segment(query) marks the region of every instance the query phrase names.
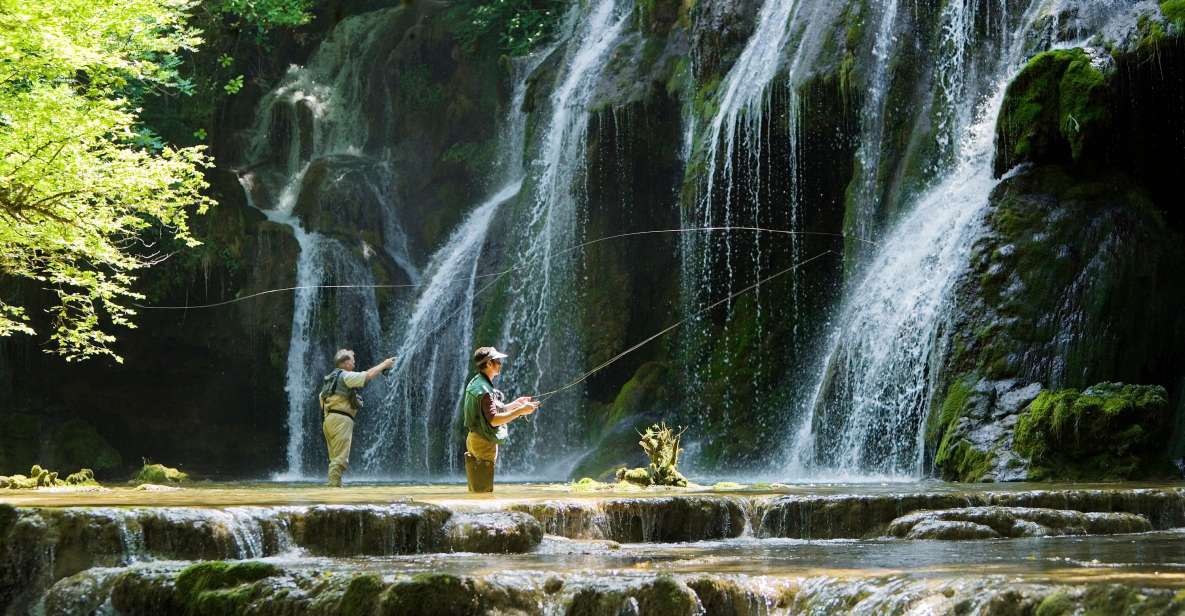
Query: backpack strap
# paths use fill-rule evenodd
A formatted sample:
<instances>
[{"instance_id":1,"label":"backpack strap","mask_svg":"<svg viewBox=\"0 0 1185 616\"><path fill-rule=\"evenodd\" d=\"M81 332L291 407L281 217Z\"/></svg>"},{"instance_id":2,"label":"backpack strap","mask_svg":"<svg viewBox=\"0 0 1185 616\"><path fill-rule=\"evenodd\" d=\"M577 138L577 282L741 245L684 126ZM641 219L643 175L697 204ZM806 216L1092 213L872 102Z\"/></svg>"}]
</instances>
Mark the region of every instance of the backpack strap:
<instances>
[{"instance_id":1,"label":"backpack strap","mask_svg":"<svg viewBox=\"0 0 1185 616\"><path fill-rule=\"evenodd\" d=\"M337 367L331 374L333 377L332 385L327 389L323 385L318 397L319 399L319 405L324 416L325 413L325 407L327 398L337 393L340 378L343 370Z\"/></svg>"}]
</instances>

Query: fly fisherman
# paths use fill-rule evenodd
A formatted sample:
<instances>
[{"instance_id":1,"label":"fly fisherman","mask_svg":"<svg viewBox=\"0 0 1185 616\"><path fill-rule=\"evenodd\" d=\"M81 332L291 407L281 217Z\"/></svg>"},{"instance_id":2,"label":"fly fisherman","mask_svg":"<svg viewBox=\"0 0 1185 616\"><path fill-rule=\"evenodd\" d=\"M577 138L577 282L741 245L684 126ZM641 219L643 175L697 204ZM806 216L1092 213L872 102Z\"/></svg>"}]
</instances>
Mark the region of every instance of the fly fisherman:
<instances>
[{"instance_id":1,"label":"fly fisherman","mask_svg":"<svg viewBox=\"0 0 1185 616\"><path fill-rule=\"evenodd\" d=\"M465 389L463 402L464 424L468 431L466 442L465 465L469 492L492 492L495 462L498 454L498 445L506 439L508 434L507 424L519 417L533 414L540 404L529 396L521 397L508 404L503 403L504 394L493 387L492 381L501 373L503 360L508 356L493 347L481 347L476 350L473 358L478 373L470 380Z\"/></svg>"},{"instance_id":2,"label":"fly fisherman","mask_svg":"<svg viewBox=\"0 0 1185 616\"><path fill-rule=\"evenodd\" d=\"M364 372L354 372L355 359L353 350L343 349L336 352L334 359L335 369L324 377L319 399L323 417L323 430L329 454L328 483L329 487L342 487L342 474L347 470L352 441L352 435L356 413L364 405L357 392L369 382L394 366L395 358L389 358Z\"/></svg>"}]
</instances>

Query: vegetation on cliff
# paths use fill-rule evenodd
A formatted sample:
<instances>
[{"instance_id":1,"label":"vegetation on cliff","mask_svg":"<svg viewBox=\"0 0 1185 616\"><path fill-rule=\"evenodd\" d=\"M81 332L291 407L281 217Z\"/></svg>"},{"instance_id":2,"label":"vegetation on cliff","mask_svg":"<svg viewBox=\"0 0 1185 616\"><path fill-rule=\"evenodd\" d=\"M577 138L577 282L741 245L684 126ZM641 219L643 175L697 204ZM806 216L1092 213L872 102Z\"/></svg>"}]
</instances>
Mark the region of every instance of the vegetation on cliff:
<instances>
[{"instance_id":1,"label":"vegetation on cliff","mask_svg":"<svg viewBox=\"0 0 1185 616\"><path fill-rule=\"evenodd\" d=\"M1042 392L1021 415L1016 425L1014 440L1016 450L1031 460L1029 479L1130 479L1156 471L1157 462L1163 464L1169 414L1168 395L1164 387L1102 383L1083 390L1069 389Z\"/></svg>"},{"instance_id":2,"label":"vegetation on cliff","mask_svg":"<svg viewBox=\"0 0 1185 616\"><path fill-rule=\"evenodd\" d=\"M1045 52L1034 57L1008 87L997 127L998 145L995 167L997 175L1022 162L1085 162L1104 142L1104 135L1110 126L1111 114L1107 76L1099 67L1105 60L1093 57L1081 48Z\"/></svg>"}]
</instances>

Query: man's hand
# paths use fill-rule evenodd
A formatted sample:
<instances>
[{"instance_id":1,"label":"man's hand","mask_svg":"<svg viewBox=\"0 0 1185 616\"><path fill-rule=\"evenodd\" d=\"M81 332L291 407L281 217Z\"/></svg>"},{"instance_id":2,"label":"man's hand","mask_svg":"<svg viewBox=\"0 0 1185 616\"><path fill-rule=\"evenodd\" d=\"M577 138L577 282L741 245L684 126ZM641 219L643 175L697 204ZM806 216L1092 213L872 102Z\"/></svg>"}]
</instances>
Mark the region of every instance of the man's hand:
<instances>
[{"instance_id":1,"label":"man's hand","mask_svg":"<svg viewBox=\"0 0 1185 616\"><path fill-rule=\"evenodd\" d=\"M522 415L528 415L532 414L540 407L540 403L531 397L524 397L519 400L524 400L522 408Z\"/></svg>"},{"instance_id":2,"label":"man's hand","mask_svg":"<svg viewBox=\"0 0 1185 616\"><path fill-rule=\"evenodd\" d=\"M393 368L396 359L395 357L391 357L376 365L366 372L366 377L367 383L380 375L385 373Z\"/></svg>"}]
</instances>

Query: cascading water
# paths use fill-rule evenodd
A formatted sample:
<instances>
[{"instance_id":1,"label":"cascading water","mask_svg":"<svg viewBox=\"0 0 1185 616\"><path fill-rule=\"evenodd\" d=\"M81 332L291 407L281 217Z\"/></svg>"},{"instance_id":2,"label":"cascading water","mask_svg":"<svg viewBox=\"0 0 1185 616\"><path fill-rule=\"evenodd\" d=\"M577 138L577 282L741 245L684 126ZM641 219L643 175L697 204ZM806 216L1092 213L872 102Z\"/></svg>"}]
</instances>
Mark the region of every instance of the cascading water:
<instances>
[{"instance_id":1,"label":"cascading water","mask_svg":"<svg viewBox=\"0 0 1185 616\"><path fill-rule=\"evenodd\" d=\"M881 12L871 53L872 60L867 81L866 94L861 116L862 133L856 159L857 163L853 206L854 218L845 224L845 232L859 238L871 237L875 230L876 207L882 184L878 181L883 153L886 116L885 106L889 85L888 81L891 52L898 35L895 28L900 0L884 0L880 7ZM862 252L867 246L858 242L853 242L848 246Z\"/></svg>"},{"instance_id":2,"label":"cascading water","mask_svg":"<svg viewBox=\"0 0 1185 616\"><path fill-rule=\"evenodd\" d=\"M503 159L500 164L506 183L493 196L473 210L430 261L425 277L427 282L418 295L395 352L398 359L384 397L384 408L393 410L378 417L377 438L363 451L361 469L369 472L416 476L456 472L459 429L458 396L469 373L475 323L475 301L487 280L480 278L481 260L491 226L500 207L517 196L523 183L522 153L524 148L526 115L522 110L529 77L547 53L538 53L514 64L514 85L508 116L501 140Z\"/></svg>"},{"instance_id":3,"label":"cascading water","mask_svg":"<svg viewBox=\"0 0 1185 616\"><path fill-rule=\"evenodd\" d=\"M1016 22L1009 17L1006 2L992 3L995 41L976 41L972 35L975 6L964 2L949 2L943 13L942 61L938 83L941 106L937 128L940 160L948 148L955 160L941 179L919 197L909 214L896 225L863 275L851 286L820 371L819 381L800 428L791 443L789 475L793 477L852 477L885 476L915 479L923 475L923 424L934 396L932 379L951 310L951 284L967 265L967 255L980 230L983 211L998 180L992 177L995 125L1008 82L1026 53L1025 35L1046 4L1037 1ZM989 74L976 81L967 50L977 42L981 48L996 45L1003 51ZM959 136L958 142L946 142L947 135Z\"/></svg>"},{"instance_id":4,"label":"cascading water","mask_svg":"<svg viewBox=\"0 0 1185 616\"><path fill-rule=\"evenodd\" d=\"M560 252L581 238L579 216L583 195L579 192L584 163L591 101L597 85L632 12L632 2L605 1L574 8L565 55L549 100L550 116L541 123L540 142L527 146L537 153L530 164L525 190L529 200L514 219L514 252L510 262L515 269L507 288L501 341L481 341L506 345L512 357L500 386L517 393L540 393L549 386L558 386L579 371L581 355L579 334L570 315L576 314L574 276L578 253ZM563 456L580 428L563 410L579 408L579 392L575 387L549 400L548 407L528 423L517 426L513 435L515 446L507 449L500 464L511 472L530 474Z\"/></svg>"},{"instance_id":5,"label":"cascading water","mask_svg":"<svg viewBox=\"0 0 1185 616\"><path fill-rule=\"evenodd\" d=\"M365 110L369 82L366 71L372 66L397 8L354 16L337 25L304 67L292 66L278 87L261 101L239 177L250 203L274 221L291 227L300 247L296 276L297 284L285 387L289 402L287 468L284 478L301 478L319 463L308 444L320 436L315 390L336 346L351 346L363 357L377 357L383 338L379 304L374 289L325 290L314 288L323 285L374 285L370 259L389 258L409 283L416 283L420 277L407 251L407 239L392 208L394 175L382 152L368 146L373 128ZM331 209L343 194L376 209L382 232L382 246L361 245L304 228L300 210L306 204L323 207L328 218L338 214Z\"/></svg>"}]
</instances>

